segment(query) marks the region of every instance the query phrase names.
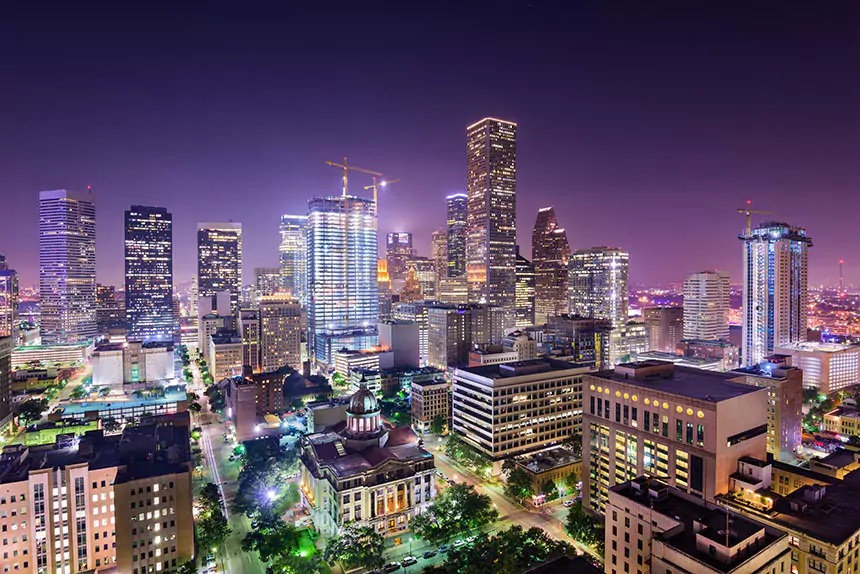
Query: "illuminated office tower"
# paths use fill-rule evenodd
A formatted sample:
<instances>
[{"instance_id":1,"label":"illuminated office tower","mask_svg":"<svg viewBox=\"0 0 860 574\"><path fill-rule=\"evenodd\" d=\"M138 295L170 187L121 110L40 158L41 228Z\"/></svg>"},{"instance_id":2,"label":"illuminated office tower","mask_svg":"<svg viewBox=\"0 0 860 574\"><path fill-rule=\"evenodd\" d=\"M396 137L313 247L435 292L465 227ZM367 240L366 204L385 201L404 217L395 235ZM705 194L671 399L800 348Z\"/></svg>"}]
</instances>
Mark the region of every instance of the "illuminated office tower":
<instances>
[{"instance_id":1,"label":"illuminated office tower","mask_svg":"<svg viewBox=\"0 0 860 574\"><path fill-rule=\"evenodd\" d=\"M19 299L18 277L16 271L8 268L6 257L0 254L0 337L9 336L16 340L18 336L18 328L17 311Z\"/></svg>"},{"instance_id":2,"label":"illuminated office tower","mask_svg":"<svg viewBox=\"0 0 860 574\"><path fill-rule=\"evenodd\" d=\"M664 306L643 308L642 313L647 335L647 350L672 353L676 353L678 345L682 339L683 325L683 308L677 307Z\"/></svg>"},{"instance_id":3,"label":"illuminated office tower","mask_svg":"<svg viewBox=\"0 0 860 574\"><path fill-rule=\"evenodd\" d=\"M210 297L221 291L230 291L231 311L237 313L242 283L242 223L226 222L216 223L198 223L197 239L198 243L198 289L199 297Z\"/></svg>"},{"instance_id":4,"label":"illuminated office tower","mask_svg":"<svg viewBox=\"0 0 860 574\"><path fill-rule=\"evenodd\" d=\"M407 269L414 269L416 277L423 299L437 299L437 287L438 279L436 261L423 257L413 257L407 263Z\"/></svg>"},{"instance_id":5,"label":"illuminated office tower","mask_svg":"<svg viewBox=\"0 0 860 574\"><path fill-rule=\"evenodd\" d=\"M309 291L308 323L311 354L318 367L328 368L333 365L333 353L344 347L354 350L362 350L375 345L377 341L376 327L379 315L377 275L378 271L377 219L376 204L371 200L348 195L313 199L309 201L308 232L308 267L307 272Z\"/></svg>"},{"instance_id":6,"label":"illuminated office tower","mask_svg":"<svg viewBox=\"0 0 860 574\"><path fill-rule=\"evenodd\" d=\"M391 320L392 315L392 299L390 278L388 274L387 259L379 259L377 265L377 276L379 315L379 323Z\"/></svg>"},{"instance_id":7,"label":"illuminated office tower","mask_svg":"<svg viewBox=\"0 0 860 574\"><path fill-rule=\"evenodd\" d=\"M301 302L303 307L307 307L307 233L308 217L304 215L290 215L286 214L281 216L280 227L280 234L281 240L279 248L280 265L283 289Z\"/></svg>"},{"instance_id":8,"label":"illuminated office tower","mask_svg":"<svg viewBox=\"0 0 860 574\"><path fill-rule=\"evenodd\" d=\"M509 327L515 325L516 197L516 124L502 120L486 118L467 127L467 184L468 200L466 265L471 301L501 306L509 314L504 326Z\"/></svg>"},{"instance_id":9,"label":"illuminated office tower","mask_svg":"<svg viewBox=\"0 0 860 574\"><path fill-rule=\"evenodd\" d=\"M392 282L395 286L395 290L398 291L405 280L409 261L414 256L413 243L413 237L411 232L392 232L387 234L387 247L386 256L388 263L388 272Z\"/></svg>"},{"instance_id":10,"label":"illuminated office tower","mask_svg":"<svg viewBox=\"0 0 860 574\"><path fill-rule=\"evenodd\" d=\"M466 270L466 250L468 195L463 193L447 196L447 255L448 277L458 277L465 276Z\"/></svg>"},{"instance_id":11,"label":"illuminated office tower","mask_svg":"<svg viewBox=\"0 0 860 574\"><path fill-rule=\"evenodd\" d=\"M730 281L728 273L720 271L702 271L690 275L684 282L684 292L683 309L684 315L683 338L687 340L729 340L729 319Z\"/></svg>"},{"instance_id":12,"label":"illuminated office tower","mask_svg":"<svg viewBox=\"0 0 860 574\"><path fill-rule=\"evenodd\" d=\"M299 302L288 295L262 296L259 306L260 349L261 357L261 372L271 372L286 365L301 372L301 308Z\"/></svg>"},{"instance_id":13,"label":"illuminated office tower","mask_svg":"<svg viewBox=\"0 0 860 574\"><path fill-rule=\"evenodd\" d=\"M568 275L567 268L570 249L564 228L558 226L556 215L553 206L539 209L532 236L532 261L535 271L535 323L544 324L548 317L563 314L568 311Z\"/></svg>"},{"instance_id":14,"label":"illuminated office tower","mask_svg":"<svg viewBox=\"0 0 860 574\"><path fill-rule=\"evenodd\" d=\"M516 280L515 298L516 304L516 327L521 328L535 325L535 269L532 263L522 256L519 251L519 245L516 248L516 268L515 266Z\"/></svg>"},{"instance_id":15,"label":"illuminated office tower","mask_svg":"<svg viewBox=\"0 0 860 574\"><path fill-rule=\"evenodd\" d=\"M609 320L616 329L626 324L628 320L628 253L612 247L596 247L574 251L571 256L569 281L570 314L591 318Z\"/></svg>"},{"instance_id":16,"label":"illuminated office tower","mask_svg":"<svg viewBox=\"0 0 860 574\"><path fill-rule=\"evenodd\" d=\"M254 301L258 303L263 296L268 296L283 292L282 285L282 277L280 268L263 268L259 267L254 269Z\"/></svg>"},{"instance_id":17,"label":"illuminated office tower","mask_svg":"<svg viewBox=\"0 0 860 574\"><path fill-rule=\"evenodd\" d=\"M431 233L431 252L430 257L434 262L437 279L436 291L439 292L439 282L443 279L448 277L447 233L443 230L436 230Z\"/></svg>"},{"instance_id":18,"label":"illuminated office tower","mask_svg":"<svg viewBox=\"0 0 860 574\"><path fill-rule=\"evenodd\" d=\"M131 206L125 213L125 299L127 339L144 341L172 341L174 332L173 303L172 215L163 207Z\"/></svg>"},{"instance_id":19,"label":"illuminated office tower","mask_svg":"<svg viewBox=\"0 0 860 574\"><path fill-rule=\"evenodd\" d=\"M96 290L95 215L96 209L92 193L89 189L85 192L62 190L44 191L40 193L40 280L41 336L43 344L80 342L93 339L96 334L95 294Z\"/></svg>"},{"instance_id":20,"label":"illuminated office tower","mask_svg":"<svg viewBox=\"0 0 860 574\"><path fill-rule=\"evenodd\" d=\"M260 349L260 307L254 307L250 306L240 308L238 326L240 335L242 340L243 356L243 366L249 366L254 373L261 372L260 367L261 356Z\"/></svg>"},{"instance_id":21,"label":"illuminated office tower","mask_svg":"<svg viewBox=\"0 0 860 574\"><path fill-rule=\"evenodd\" d=\"M769 222L754 229L747 235L739 236L743 243L743 308L742 363L746 366L756 365L773 353L775 347L782 347L807 340L807 278L808 250L813 244L803 228L792 227L785 223Z\"/></svg>"}]
</instances>

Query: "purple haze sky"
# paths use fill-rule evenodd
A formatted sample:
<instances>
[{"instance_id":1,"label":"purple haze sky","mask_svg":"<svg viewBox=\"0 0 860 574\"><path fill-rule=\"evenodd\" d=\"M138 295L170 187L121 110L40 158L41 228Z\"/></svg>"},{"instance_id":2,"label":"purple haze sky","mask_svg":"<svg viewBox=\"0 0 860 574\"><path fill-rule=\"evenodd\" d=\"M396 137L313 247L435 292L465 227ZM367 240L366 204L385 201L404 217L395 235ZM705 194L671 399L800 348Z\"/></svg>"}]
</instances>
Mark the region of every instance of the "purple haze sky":
<instances>
[{"instance_id":1,"label":"purple haze sky","mask_svg":"<svg viewBox=\"0 0 860 574\"><path fill-rule=\"evenodd\" d=\"M838 258L846 258L846 281L860 283L858 216L860 212L860 77L860 9L856 2L799 3L794 7L756 3L756 9L716 7L723 3L485 2L316 2L196 2L177 9L174 2L61 3L17 2L0 7L0 51L3 61L0 89L0 248L28 285L38 282L38 190L93 186L98 199L98 281L122 284L122 211L132 204L165 206L174 213L175 280L186 281L196 270L195 222L230 219L244 223L245 282L256 266L276 266L279 213L304 213L310 196L340 193L340 173L323 162L342 158L403 180L380 200L380 235L393 230L413 230L420 253L428 255L430 231L444 224L444 197L465 186L465 126L487 115L518 121L518 230L524 254L529 255L531 229L539 206L554 205L573 249L608 243L631 251L631 282L664 283L704 268L724 268L739 281L743 218L733 211L747 199L792 224L805 226L815 242L810 259L810 283L835 282Z\"/></svg>"}]
</instances>

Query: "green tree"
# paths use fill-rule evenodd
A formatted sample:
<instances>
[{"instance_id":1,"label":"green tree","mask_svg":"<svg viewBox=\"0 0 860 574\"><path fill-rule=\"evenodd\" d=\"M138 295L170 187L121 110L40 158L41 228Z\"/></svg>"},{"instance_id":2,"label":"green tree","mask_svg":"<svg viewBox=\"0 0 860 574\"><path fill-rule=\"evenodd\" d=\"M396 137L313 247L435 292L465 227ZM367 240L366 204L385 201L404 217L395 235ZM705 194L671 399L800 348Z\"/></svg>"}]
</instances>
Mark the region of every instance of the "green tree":
<instances>
[{"instance_id":1,"label":"green tree","mask_svg":"<svg viewBox=\"0 0 860 574\"><path fill-rule=\"evenodd\" d=\"M228 525L227 521L219 507L218 509L202 517L198 523L198 543L201 548L215 548L224 542L232 531Z\"/></svg>"},{"instance_id":2,"label":"green tree","mask_svg":"<svg viewBox=\"0 0 860 574\"><path fill-rule=\"evenodd\" d=\"M113 417L107 417L102 420L102 428L107 432L111 433L118 432L122 427L121 423Z\"/></svg>"},{"instance_id":3,"label":"green tree","mask_svg":"<svg viewBox=\"0 0 860 574\"><path fill-rule=\"evenodd\" d=\"M333 386L344 386L349 382L340 372L335 372L331 379Z\"/></svg>"},{"instance_id":4,"label":"green tree","mask_svg":"<svg viewBox=\"0 0 860 574\"><path fill-rule=\"evenodd\" d=\"M559 495L558 488L554 481L552 479L548 479L541 484L541 490L542 494L546 496L547 501L551 501L557 499Z\"/></svg>"},{"instance_id":5,"label":"green tree","mask_svg":"<svg viewBox=\"0 0 860 574\"><path fill-rule=\"evenodd\" d=\"M198 497L198 500L204 512L207 511L211 512L216 510L220 510L221 506L221 498L220 493L217 487L214 483L208 482L202 488Z\"/></svg>"},{"instance_id":6,"label":"green tree","mask_svg":"<svg viewBox=\"0 0 860 574\"><path fill-rule=\"evenodd\" d=\"M340 534L333 536L326 544L323 555L325 560L331 565L338 561L348 569L359 567L369 569L380 568L384 563L384 539L373 527L360 525L354 522L349 522L342 527Z\"/></svg>"},{"instance_id":7,"label":"green tree","mask_svg":"<svg viewBox=\"0 0 860 574\"><path fill-rule=\"evenodd\" d=\"M193 402L188 405L188 410L194 413L198 413L202 410L202 406L197 402Z\"/></svg>"},{"instance_id":8,"label":"green tree","mask_svg":"<svg viewBox=\"0 0 860 574\"><path fill-rule=\"evenodd\" d=\"M279 557L293 554L298 552L300 536L298 531L293 525L285 523L280 517L270 513L259 515L257 528L247 533L242 542L242 550L246 552L256 551L262 561L266 562Z\"/></svg>"},{"instance_id":9,"label":"green tree","mask_svg":"<svg viewBox=\"0 0 860 574\"><path fill-rule=\"evenodd\" d=\"M44 412L48 409L48 401L44 399L30 399L23 403L22 403L18 409L19 420L23 426L27 426L32 423L39 420Z\"/></svg>"},{"instance_id":10,"label":"green tree","mask_svg":"<svg viewBox=\"0 0 860 574\"><path fill-rule=\"evenodd\" d=\"M599 555L603 556L604 535L604 531L602 523L594 519L583 510L581 500L577 500L570 509L566 522L565 529L571 537L580 542L595 549Z\"/></svg>"},{"instance_id":11,"label":"green tree","mask_svg":"<svg viewBox=\"0 0 860 574\"><path fill-rule=\"evenodd\" d=\"M539 528L524 529L520 526L514 526L491 537L481 533L472 545L450 550L445 562L437 567L437 571L447 574L485 574L489 572L501 574L518 574L549 558L566 553L569 549L565 543L555 541Z\"/></svg>"},{"instance_id":12,"label":"green tree","mask_svg":"<svg viewBox=\"0 0 860 574\"><path fill-rule=\"evenodd\" d=\"M504 488L505 495L518 501L521 503L528 498L534 495L533 487L531 479L528 474L511 459L507 459L503 464L503 470L507 476L507 481Z\"/></svg>"},{"instance_id":13,"label":"green tree","mask_svg":"<svg viewBox=\"0 0 860 574\"><path fill-rule=\"evenodd\" d=\"M446 428L447 424L446 418L441 415L436 416L431 423L430 430L432 434L439 436L443 434Z\"/></svg>"},{"instance_id":14,"label":"green tree","mask_svg":"<svg viewBox=\"0 0 860 574\"><path fill-rule=\"evenodd\" d=\"M323 570L323 561L319 554L313 554L309 556L302 556L299 554L289 554L285 555L280 555L272 559L270 563L269 571L274 574L317 574Z\"/></svg>"},{"instance_id":15,"label":"green tree","mask_svg":"<svg viewBox=\"0 0 860 574\"><path fill-rule=\"evenodd\" d=\"M568 494L573 493L577 489L579 481L579 475L574 471L567 475L564 480L565 485L567 489Z\"/></svg>"},{"instance_id":16,"label":"green tree","mask_svg":"<svg viewBox=\"0 0 860 574\"><path fill-rule=\"evenodd\" d=\"M494 521L498 518L498 512L493 505L489 496L477 492L474 486L463 483L453 485L442 493L426 511L413 518L412 523L412 531L419 537L435 543L446 540L463 532L474 529L481 528Z\"/></svg>"},{"instance_id":17,"label":"green tree","mask_svg":"<svg viewBox=\"0 0 860 574\"><path fill-rule=\"evenodd\" d=\"M457 433L450 433L446 439L445 448L446 455L460 463L479 473L483 473L492 467L492 461L469 444L465 443Z\"/></svg>"}]
</instances>

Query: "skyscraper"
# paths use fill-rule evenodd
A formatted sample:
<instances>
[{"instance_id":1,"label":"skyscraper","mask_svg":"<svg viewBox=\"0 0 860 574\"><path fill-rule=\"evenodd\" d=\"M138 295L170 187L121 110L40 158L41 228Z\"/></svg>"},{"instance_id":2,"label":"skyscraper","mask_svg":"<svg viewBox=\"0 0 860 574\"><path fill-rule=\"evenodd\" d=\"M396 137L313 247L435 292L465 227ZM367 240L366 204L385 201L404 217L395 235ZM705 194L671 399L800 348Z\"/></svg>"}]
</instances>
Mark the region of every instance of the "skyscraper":
<instances>
[{"instance_id":1,"label":"skyscraper","mask_svg":"<svg viewBox=\"0 0 860 574\"><path fill-rule=\"evenodd\" d=\"M464 276L466 272L466 254L468 195L461 193L447 196L447 243L448 277L457 277Z\"/></svg>"},{"instance_id":2,"label":"skyscraper","mask_svg":"<svg viewBox=\"0 0 860 574\"><path fill-rule=\"evenodd\" d=\"M743 283L743 312L742 363L747 366L757 365L773 352L774 348L805 341L807 328L807 278L808 250L812 245L812 240L807 235L805 229L778 222L768 222L752 230L749 235L742 235L744 272Z\"/></svg>"},{"instance_id":3,"label":"skyscraper","mask_svg":"<svg viewBox=\"0 0 860 574\"><path fill-rule=\"evenodd\" d=\"M299 302L288 295L279 295L263 296L260 301L259 308L261 372L270 372L285 366L301 371L301 308Z\"/></svg>"},{"instance_id":4,"label":"skyscraper","mask_svg":"<svg viewBox=\"0 0 860 574\"><path fill-rule=\"evenodd\" d=\"M377 276L378 271L377 218L376 205L372 200L346 195L336 197L316 198L309 201L308 234L308 267L307 272L309 291L308 325L310 334L311 355L319 366L332 366L333 353L345 346L354 350L361 350L377 344L376 326L379 316Z\"/></svg>"},{"instance_id":5,"label":"skyscraper","mask_svg":"<svg viewBox=\"0 0 860 574\"><path fill-rule=\"evenodd\" d=\"M8 268L8 264L5 256L0 254L0 337L11 336L14 342L18 336L17 315L17 311L19 299L18 280L17 272Z\"/></svg>"},{"instance_id":6,"label":"skyscraper","mask_svg":"<svg viewBox=\"0 0 860 574\"><path fill-rule=\"evenodd\" d=\"M40 193L40 279L39 283L41 318L41 337L44 344L86 341L95 338L96 332L95 293L96 289L95 219L96 209L92 193L89 189L85 192L62 190L44 191Z\"/></svg>"},{"instance_id":7,"label":"skyscraper","mask_svg":"<svg viewBox=\"0 0 860 574\"><path fill-rule=\"evenodd\" d=\"M564 228L558 226L556 215L553 206L539 209L532 235L532 263L535 269L535 323L540 324L546 323L547 317L566 313L568 309L568 273L567 268L570 249Z\"/></svg>"},{"instance_id":8,"label":"skyscraper","mask_svg":"<svg viewBox=\"0 0 860 574\"><path fill-rule=\"evenodd\" d=\"M197 239L198 245L198 289L199 297L210 297L221 291L230 291L231 311L237 313L242 283L242 223L226 222L198 223Z\"/></svg>"},{"instance_id":9,"label":"skyscraper","mask_svg":"<svg viewBox=\"0 0 860 574\"><path fill-rule=\"evenodd\" d=\"M377 277L378 295L379 317L378 322L380 323L391 320L392 308L392 300L390 278L388 274L387 263L387 259L379 259L377 266Z\"/></svg>"},{"instance_id":10,"label":"skyscraper","mask_svg":"<svg viewBox=\"0 0 860 574\"><path fill-rule=\"evenodd\" d=\"M506 327L514 326L515 322L516 203L516 123L492 118L486 118L467 127L467 185L468 199L466 264L471 300L501 306L509 315L505 322Z\"/></svg>"},{"instance_id":11,"label":"skyscraper","mask_svg":"<svg viewBox=\"0 0 860 574\"><path fill-rule=\"evenodd\" d=\"M280 227L280 234L281 240L279 248L280 264L283 289L294 297L299 300L303 307L307 307L307 233L308 217L304 215L290 215L286 214L281 216Z\"/></svg>"},{"instance_id":12,"label":"skyscraper","mask_svg":"<svg viewBox=\"0 0 860 574\"><path fill-rule=\"evenodd\" d=\"M720 271L703 271L691 274L684 282L684 325L683 338L690 340L729 340L729 321L730 281L728 273Z\"/></svg>"},{"instance_id":13,"label":"skyscraper","mask_svg":"<svg viewBox=\"0 0 860 574\"><path fill-rule=\"evenodd\" d=\"M595 248L577 250L571 254L569 283L570 305L570 314L611 321L614 329L626 324L628 320L628 253L613 247L593 247Z\"/></svg>"},{"instance_id":14,"label":"skyscraper","mask_svg":"<svg viewBox=\"0 0 860 574\"><path fill-rule=\"evenodd\" d=\"M261 297L272 295L283 291L282 286L282 277L280 268L268 268L258 267L254 269L254 294L255 302L259 302ZM292 293L288 294L293 297Z\"/></svg>"},{"instance_id":15,"label":"skyscraper","mask_svg":"<svg viewBox=\"0 0 860 574\"><path fill-rule=\"evenodd\" d=\"M535 270L533 264L521 255L519 251L519 246L516 246L516 265L515 269L516 281L515 294L516 316L516 327L521 328L535 325Z\"/></svg>"},{"instance_id":16,"label":"skyscraper","mask_svg":"<svg viewBox=\"0 0 860 574\"><path fill-rule=\"evenodd\" d=\"M430 257L434 262L435 271L436 271L437 284L434 290L438 293L441 280L448 277L447 235L444 230L438 229L431 232L431 253Z\"/></svg>"},{"instance_id":17,"label":"skyscraper","mask_svg":"<svg viewBox=\"0 0 860 574\"><path fill-rule=\"evenodd\" d=\"M391 281L397 285L396 290L399 290L405 280L408 266L408 261L414 256L413 243L413 237L411 232L392 232L387 234L387 247L386 256L388 263L388 270Z\"/></svg>"},{"instance_id":18,"label":"skyscraper","mask_svg":"<svg viewBox=\"0 0 860 574\"><path fill-rule=\"evenodd\" d=\"M682 338L683 326L683 309L679 307L651 307L642 309L643 316L648 338L648 350L661 352L676 353L678 345Z\"/></svg>"},{"instance_id":19,"label":"skyscraper","mask_svg":"<svg viewBox=\"0 0 860 574\"><path fill-rule=\"evenodd\" d=\"M175 328L173 318L173 307L172 215L163 207L131 206L125 213L125 301L127 338L144 341L172 341Z\"/></svg>"}]
</instances>

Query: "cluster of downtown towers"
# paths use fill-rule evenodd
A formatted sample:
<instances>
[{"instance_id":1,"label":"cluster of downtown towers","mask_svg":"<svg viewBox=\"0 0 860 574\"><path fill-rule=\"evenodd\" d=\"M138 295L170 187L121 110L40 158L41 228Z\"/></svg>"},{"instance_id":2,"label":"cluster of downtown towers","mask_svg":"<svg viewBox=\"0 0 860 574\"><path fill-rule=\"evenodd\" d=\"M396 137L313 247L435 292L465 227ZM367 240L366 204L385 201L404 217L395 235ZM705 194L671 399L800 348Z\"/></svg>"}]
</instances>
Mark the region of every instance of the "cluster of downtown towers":
<instances>
[{"instance_id":1,"label":"cluster of downtown towers","mask_svg":"<svg viewBox=\"0 0 860 574\"><path fill-rule=\"evenodd\" d=\"M455 290L459 281L467 302L501 307L506 329L544 323L548 317L568 312L610 321L615 329L628 320L627 253L615 248L601 247L572 252L552 207L540 209L533 231L533 261L520 257L516 242L516 123L487 117L466 128L467 171L466 193L447 197L447 230L433 235L438 284L448 279ZM376 345L380 308L377 205L374 200L345 193L341 195L310 199L308 215L285 215L281 217L280 290L291 293L307 311L309 352L318 364L331 364L332 353L341 348L364 349ZM95 204L92 193L61 190L40 193L40 266L41 336L44 344L91 340L96 337ZM806 331L807 252L812 243L803 229L780 223L767 223L740 236L744 241L744 363L759 363L776 345L804 340ZM125 212L125 287L127 338L146 341L173 339L176 329L173 292L172 215L163 207L133 206ZM235 314L242 295L242 228L240 223L198 223L197 297L228 291ZM390 234L394 242L403 234Z\"/></svg>"}]
</instances>

